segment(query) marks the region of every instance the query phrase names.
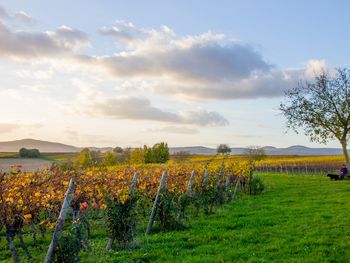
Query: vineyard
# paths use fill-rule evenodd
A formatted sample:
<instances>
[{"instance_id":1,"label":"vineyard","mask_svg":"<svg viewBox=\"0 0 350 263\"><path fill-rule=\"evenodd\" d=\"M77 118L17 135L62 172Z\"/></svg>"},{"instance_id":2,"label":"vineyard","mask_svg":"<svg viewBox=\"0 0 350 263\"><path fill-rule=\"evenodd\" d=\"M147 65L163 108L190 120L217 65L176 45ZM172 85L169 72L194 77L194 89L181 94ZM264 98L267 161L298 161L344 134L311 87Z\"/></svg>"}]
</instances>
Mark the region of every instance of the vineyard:
<instances>
[{"instance_id":1,"label":"vineyard","mask_svg":"<svg viewBox=\"0 0 350 263\"><path fill-rule=\"evenodd\" d=\"M186 165L170 165L166 166L154 165L100 167L81 170L77 169L63 171L57 166L53 166L50 170L34 173L3 173L0 177L0 234L7 243L15 262L21 262L17 251L22 248L28 259L32 258L31 252L26 244L24 237L31 236L34 243L45 237L53 235L46 262L74 262L78 259L80 250L88 249L89 240L92 230L90 220L102 220L107 228L106 245L107 249L127 247L132 245L136 233L137 225L147 225L146 234L156 231L167 231L186 227L184 221L201 213L211 214L215 206L234 201L238 189L252 188L251 166L243 162L239 163L225 160L217 160L204 164L199 162ZM254 189L247 189L251 194L262 189L257 176ZM245 183L250 178L251 182Z\"/></svg>"}]
</instances>

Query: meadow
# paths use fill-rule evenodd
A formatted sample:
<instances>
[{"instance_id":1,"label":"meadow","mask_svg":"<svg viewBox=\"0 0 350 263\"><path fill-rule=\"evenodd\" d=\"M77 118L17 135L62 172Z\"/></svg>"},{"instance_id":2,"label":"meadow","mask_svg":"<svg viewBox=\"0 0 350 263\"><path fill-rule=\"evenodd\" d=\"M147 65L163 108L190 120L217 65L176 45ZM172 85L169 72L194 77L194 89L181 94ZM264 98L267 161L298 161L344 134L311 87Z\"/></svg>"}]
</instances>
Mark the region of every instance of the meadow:
<instances>
[{"instance_id":1,"label":"meadow","mask_svg":"<svg viewBox=\"0 0 350 263\"><path fill-rule=\"evenodd\" d=\"M92 232L88 250L81 252L81 262L350 262L350 221L348 199L350 192L350 181L330 181L326 176L286 175L260 173L266 185L265 191L260 195L251 196L240 193L236 203L217 207L212 214L208 215L201 213L196 217L190 217L185 220L186 230L169 231L165 233L157 231L147 236L143 234L146 227L146 222L139 224L134 246L126 249L117 249L106 251L106 238L107 231L102 219L91 220ZM49 243L50 235L38 240L36 244L26 235L28 247L33 256L33 260L27 260L22 249L18 249L23 262L38 262L43 261ZM6 242L0 241L0 262L12 262L11 254L6 248Z\"/></svg>"}]
</instances>

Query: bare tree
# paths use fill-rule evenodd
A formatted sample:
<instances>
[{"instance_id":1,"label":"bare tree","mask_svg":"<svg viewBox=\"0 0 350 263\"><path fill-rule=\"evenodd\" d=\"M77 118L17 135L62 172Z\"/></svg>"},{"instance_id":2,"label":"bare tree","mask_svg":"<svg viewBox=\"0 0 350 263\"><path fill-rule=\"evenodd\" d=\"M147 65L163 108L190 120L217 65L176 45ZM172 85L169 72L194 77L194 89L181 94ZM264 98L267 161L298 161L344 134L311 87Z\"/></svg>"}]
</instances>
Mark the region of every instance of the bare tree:
<instances>
[{"instance_id":1,"label":"bare tree","mask_svg":"<svg viewBox=\"0 0 350 263\"><path fill-rule=\"evenodd\" d=\"M264 149L258 146L249 146L244 153L244 155L246 155L249 161L255 165L255 162L260 161L266 158L266 155Z\"/></svg>"},{"instance_id":2,"label":"bare tree","mask_svg":"<svg viewBox=\"0 0 350 263\"><path fill-rule=\"evenodd\" d=\"M341 68L337 70L335 74L331 74L325 71L315 76L314 82L300 82L299 85L289 90L285 94L286 102L280 103L280 109L287 120L287 127L298 133L297 128L303 128L305 135L309 136L311 141L322 143L326 143L330 140L338 139L342 147L345 162L349 167L349 158L347 150L347 140L349 139L350 121L350 69Z\"/></svg>"}]
</instances>

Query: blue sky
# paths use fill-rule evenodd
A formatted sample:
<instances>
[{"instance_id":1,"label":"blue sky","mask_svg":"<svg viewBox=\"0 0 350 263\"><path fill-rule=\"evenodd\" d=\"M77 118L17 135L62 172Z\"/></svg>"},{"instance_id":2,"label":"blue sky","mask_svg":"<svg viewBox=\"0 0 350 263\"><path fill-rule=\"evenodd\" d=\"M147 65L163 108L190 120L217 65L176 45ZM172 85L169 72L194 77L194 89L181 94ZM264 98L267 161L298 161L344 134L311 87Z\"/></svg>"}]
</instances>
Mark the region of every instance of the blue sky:
<instances>
[{"instance_id":1,"label":"blue sky","mask_svg":"<svg viewBox=\"0 0 350 263\"><path fill-rule=\"evenodd\" d=\"M294 85L301 79L312 79L312 74L323 68L348 66L350 57L348 50L350 36L345 32L350 19L347 13L350 8L349 1L73 1L13 1L0 1L1 36L0 41L0 111L0 140L7 140L31 137L79 145L108 145L137 146L156 143L161 140L166 141L172 146L193 145L215 146L220 143L227 143L232 146L271 145L282 147L298 144L318 147L302 134L285 133L284 121L277 110L284 90ZM329 142L328 147L338 146L338 142Z\"/></svg>"}]
</instances>

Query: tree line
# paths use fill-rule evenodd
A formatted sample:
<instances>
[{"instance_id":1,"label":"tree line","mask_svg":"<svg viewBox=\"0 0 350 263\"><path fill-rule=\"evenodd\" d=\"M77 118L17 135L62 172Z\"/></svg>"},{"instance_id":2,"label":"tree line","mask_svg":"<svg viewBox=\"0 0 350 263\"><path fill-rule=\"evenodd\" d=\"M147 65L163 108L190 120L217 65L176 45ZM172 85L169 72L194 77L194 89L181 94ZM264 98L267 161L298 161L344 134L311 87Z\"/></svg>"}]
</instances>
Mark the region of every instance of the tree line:
<instances>
[{"instance_id":1,"label":"tree line","mask_svg":"<svg viewBox=\"0 0 350 263\"><path fill-rule=\"evenodd\" d=\"M69 163L66 165L84 168L91 166L102 165L108 166L112 166L118 164L131 164L154 163L163 163L167 162L170 158L169 148L167 143L162 142L155 144L151 147L144 145L144 147L134 148L136 149L116 147L111 151L103 153L99 151L95 151L85 148Z\"/></svg>"}]
</instances>

